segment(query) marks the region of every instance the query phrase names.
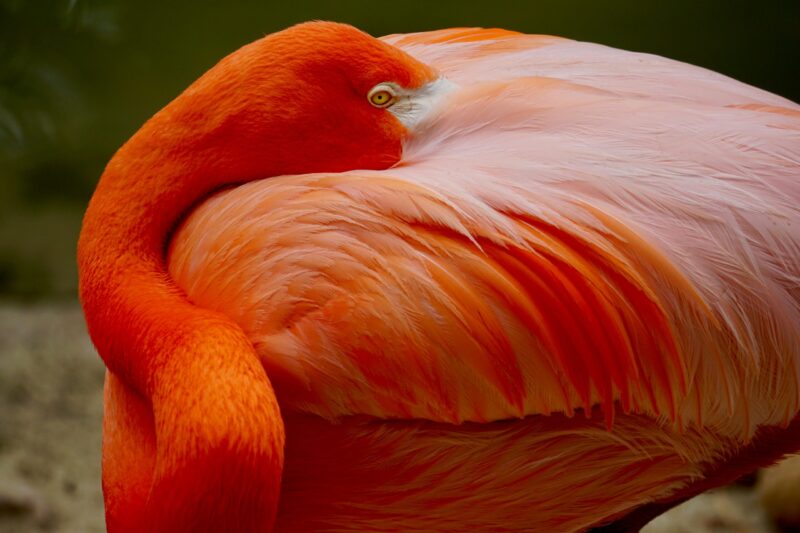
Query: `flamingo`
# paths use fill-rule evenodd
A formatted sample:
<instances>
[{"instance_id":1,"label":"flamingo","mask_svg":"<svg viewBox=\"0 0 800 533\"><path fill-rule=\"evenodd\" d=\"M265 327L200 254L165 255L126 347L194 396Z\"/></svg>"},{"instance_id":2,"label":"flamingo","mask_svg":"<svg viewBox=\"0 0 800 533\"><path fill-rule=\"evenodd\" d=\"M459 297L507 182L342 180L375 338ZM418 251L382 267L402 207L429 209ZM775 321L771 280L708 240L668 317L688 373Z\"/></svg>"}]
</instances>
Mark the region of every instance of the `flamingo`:
<instances>
[{"instance_id":1,"label":"flamingo","mask_svg":"<svg viewBox=\"0 0 800 533\"><path fill-rule=\"evenodd\" d=\"M659 511L800 448L800 107L790 101L704 69L662 58L564 39L493 29L456 29L374 38L348 25L314 21L271 34L227 56L151 119L110 159L87 210L79 242L80 294L91 338L107 366L102 463L107 525L110 532L423 531L583 531L601 526L634 531Z\"/></svg>"}]
</instances>

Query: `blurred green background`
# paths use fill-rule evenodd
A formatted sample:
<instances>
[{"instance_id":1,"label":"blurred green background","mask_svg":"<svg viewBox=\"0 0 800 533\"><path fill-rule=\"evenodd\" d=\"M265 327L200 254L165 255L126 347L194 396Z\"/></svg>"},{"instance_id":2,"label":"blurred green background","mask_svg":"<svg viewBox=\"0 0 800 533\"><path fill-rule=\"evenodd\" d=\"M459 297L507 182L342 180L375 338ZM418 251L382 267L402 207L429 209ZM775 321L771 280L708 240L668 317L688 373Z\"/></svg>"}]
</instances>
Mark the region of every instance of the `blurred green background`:
<instances>
[{"instance_id":1,"label":"blurred green background","mask_svg":"<svg viewBox=\"0 0 800 533\"><path fill-rule=\"evenodd\" d=\"M82 211L107 160L140 124L225 54L250 41L297 22L312 19L328 19L351 23L375 35L459 26L497 26L533 33L546 33L663 55L704 66L798 101L800 97L800 0L754 2L678 0L667 2L624 0L610 2L553 0L520 2L500 1L381 2L376 0L267 2L263 1L217 2L129 0L0 0L0 300L73 299L77 290L74 252Z\"/></svg>"}]
</instances>

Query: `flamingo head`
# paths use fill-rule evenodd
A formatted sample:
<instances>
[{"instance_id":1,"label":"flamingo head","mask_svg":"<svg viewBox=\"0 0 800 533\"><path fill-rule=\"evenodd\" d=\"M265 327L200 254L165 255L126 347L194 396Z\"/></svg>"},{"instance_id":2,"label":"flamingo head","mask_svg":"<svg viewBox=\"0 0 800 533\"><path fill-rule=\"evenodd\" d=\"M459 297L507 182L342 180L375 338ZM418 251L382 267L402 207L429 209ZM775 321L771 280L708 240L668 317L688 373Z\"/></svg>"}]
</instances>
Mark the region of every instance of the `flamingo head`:
<instances>
[{"instance_id":1,"label":"flamingo head","mask_svg":"<svg viewBox=\"0 0 800 533\"><path fill-rule=\"evenodd\" d=\"M398 49L347 25L327 22L312 22L298 25L263 38L238 50L222 60L159 113L135 137L148 138L147 147L139 153L156 154L171 160L182 160L194 176L205 175L218 185L240 182L282 174L388 168L400 160L403 143L425 111L452 86L431 68Z\"/></svg>"}]
</instances>

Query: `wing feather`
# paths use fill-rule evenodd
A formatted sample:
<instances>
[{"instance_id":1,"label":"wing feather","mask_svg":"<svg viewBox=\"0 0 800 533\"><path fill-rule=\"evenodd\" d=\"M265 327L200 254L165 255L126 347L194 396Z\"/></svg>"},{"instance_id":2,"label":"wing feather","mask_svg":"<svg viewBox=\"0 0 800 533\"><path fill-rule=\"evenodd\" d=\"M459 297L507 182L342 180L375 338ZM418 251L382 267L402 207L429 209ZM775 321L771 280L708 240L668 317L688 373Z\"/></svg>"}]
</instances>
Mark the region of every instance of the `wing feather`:
<instances>
[{"instance_id":1,"label":"wing feather","mask_svg":"<svg viewBox=\"0 0 800 533\"><path fill-rule=\"evenodd\" d=\"M198 208L174 236L169 271L195 302L235 317L255 343L285 408L336 418L353 414L450 422L499 420L535 414L589 412L599 404L611 426L616 406L677 424L708 424L723 433L750 435L759 424L787 422L800 408L800 110L789 101L711 72L670 60L566 40L486 30L459 30L386 38L435 66L463 87L427 121L406 148L402 165L386 171L277 177L221 193Z\"/></svg>"}]
</instances>

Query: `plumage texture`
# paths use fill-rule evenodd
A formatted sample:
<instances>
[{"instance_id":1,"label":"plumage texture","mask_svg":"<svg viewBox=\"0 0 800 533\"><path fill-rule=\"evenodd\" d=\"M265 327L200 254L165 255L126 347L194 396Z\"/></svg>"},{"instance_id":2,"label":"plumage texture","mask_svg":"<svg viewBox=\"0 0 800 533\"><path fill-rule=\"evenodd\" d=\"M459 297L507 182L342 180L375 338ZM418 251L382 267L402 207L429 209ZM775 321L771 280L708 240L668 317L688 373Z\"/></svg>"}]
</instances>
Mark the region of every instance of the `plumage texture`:
<instances>
[{"instance_id":1,"label":"plumage texture","mask_svg":"<svg viewBox=\"0 0 800 533\"><path fill-rule=\"evenodd\" d=\"M206 387L224 387L233 399L212 416L211 433L231 420L259 431L264 417L277 425L263 439L283 451L283 428L251 392L274 388L286 439L276 526L278 531L579 531L616 519L647 503L668 504L800 447L800 106L709 71L666 59L557 38L494 30L456 29L383 38L421 63L365 40L378 62L358 54L354 73L365 67L370 81L375 65L392 65L418 85L440 74L459 86L407 136L361 112L339 132L335 117L317 127L311 118L281 135L283 122L260 137L256 119L245 121L245 144L232 134L240 124L209 120L199 139L229 143L237 157L191 159L193 145L180 150L177 164L161 156L170 189L190 169L206 180L190 182L165 211L149 208L165 228L145 237L155 243L166 237L167 223L216 186L269 177L218 192L193 209L171 237L167 273L153 270L161 299L184 297L209 320L184 327L174 306L148 296L116 300L115 328L160 347L163 324L177 324L208 353L233 354L236 365L251 361L231 320L252 343L268 378L265 386L241 380L222 356L215 366L186 357L170 358L175 393L190 394L190 419L203 413ZM158 435L174 435L168 418L136 396L138 359L118 357L110 350L107 396L113 414L107 415L110 499L127 509L127 493L146 499ZM246 498L247 486L262 490L281 467L248 477L246 460L235 473L247 481L235 492L213 492L227 513ZM337 26L308 25L287 31L306 38L318 31L335 50L361 38ZM240 89L222 70L201 79L173 109L218 83L238 102ZM287 105L296 121L310 104L313 117L340 112L324 95ZM235 459L247 458L263 437L236 431ZM327 47L319 62L335 78L345 68ZM205 480L199 475L178 479L188 494ZM178 399L164 412L175 416L178 438L183 417ZM138 457L129 458L119 436L136 440ZM186 517L199 497L180 494ZM127 316L150 322L131 333ZM254 91L247 84L239 119ZM146 317L148 305L164 310Z\"/></svg>"},{"instance_id":2,"label":"plumage texture","mask_svg":"<svg viewBox=\"0 0 800 533\"><path fill-rule=\"evenodd\" d=\"M214 197L198 209L179 232L172 249L170 271L194 302L236 318L256 345L286 407L331 418L354 414L451 422L495 420L602 406L610 425L617 400L625 411L644 413L682 425L699 424L746 440L759 424L787 424L798 411L800 231L800 110L788 101L699 68L661 58L553 38L505 35L502 39L462 42L464 35L454 31L454 40L439 34L388 38L463 87L406 147L401 164L386 171L283 177L255 182Z\"/></svg>"}]
</instances>

